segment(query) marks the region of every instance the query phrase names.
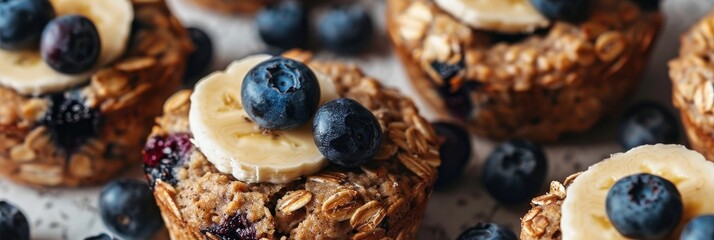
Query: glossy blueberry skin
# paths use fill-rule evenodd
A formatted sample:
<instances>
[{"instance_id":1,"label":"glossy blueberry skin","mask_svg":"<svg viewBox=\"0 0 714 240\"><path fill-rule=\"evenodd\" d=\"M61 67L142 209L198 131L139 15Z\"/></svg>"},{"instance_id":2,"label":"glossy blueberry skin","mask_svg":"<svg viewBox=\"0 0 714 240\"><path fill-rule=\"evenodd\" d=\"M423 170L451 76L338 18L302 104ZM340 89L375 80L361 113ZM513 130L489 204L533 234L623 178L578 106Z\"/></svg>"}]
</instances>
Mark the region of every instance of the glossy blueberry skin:
<instances>
[{"instance_id":1,"label":"glossy blueberry skin","mask_svg":"<svg viewBox=\"0 0 714 240\"><path fill-rule=\"evenodd\" d=\"M438 177L436 183L436 187L442 187L447 185L460 177L467 164L471 157L472 151L471 139L469 133L463 128L453 123L437 122L432 124L437 134L443 141L439 151L442 160L441 164L438 168Z\"/></svg>"},{"instance_id":2,"label":"glossy blueberry skin","mask_svg":"<svg viewBox=\"0 0 714 240\"><path fill-rule=\"evenodd\" d=\"M382 130L375 116L367 109L355 100L344 98L340 98L326 103L319 109L313 121L313 134L315 143L320 151L329 161L340 166L350 168L359 166L375 156L379 149L382 142Z\"/></svg>"},{"instance_id":3,"label":"glossy blueberry skin","mask_svg":"<svg viewBox=\"0 0 714 240\"><path fill-rule=\"evenodd\" d=\"M374 34L374 29L372 20L366 9L354 6L348 7L343 6L329 9L321 19L318 26L318 38L325 48L338 54L345 55L354 55L360 53L370 44Z\"/></svg>"},{"instance_id":4,"label":"glossy blueberry skin","mask_svg":"<svg viewBox=\"0 0 714 240\"><path fill-rule=\"evenodd\" d=\"M690 220L684 228L682 233L679 240L693 240L710 239L714 239L714 215L702 215Z\"/></svg>"},{"instance_id":5,"label":"glossy blueberry skin","mask_svg":"<svg viewBox=\"0 0 714 240\"><path fill-rule=\"evenodd\" d=\"M608 193L606 200L606 211L608 218L615 228L625 237L639 239L661 239L667 236L675 229L681 218L683 209L683 204L680 194L674 184L661 177L649 174L635 174L623 178L617 181L611 188Z\"/></svg>"},{"instance_id":6,"label":"glossy blueberry skin","mask_svg":"<svg viewBox=\"0 0 714 240\"><path fill-rule=\"evenodd\" d=\"M93 236L85 238L84 240L114 240L114 238L104 233L100 234L96 236Z\"/></svg>"},{"instance_id":7,"label":"glossy blueberry skin","mask_svg":"<svg viewBox=\"0 0 714 240\"><path fill-rule=\"evenodd\" d=\"M244 109L257 124L266 129L290 129L298 127L309 121L317 109L320 98L320 88L318 80L312 71L304 64L294 60L281 57L275 57L259 64L250 70L243 80L241 96Z\"/></svg>"},{"instance_id":8,"label":"glossy blueberry skin","mask_svg":"<svg viewBox=\"0 0 714 240\"><path fill-rule=\"evenodd\" d=\"M287 0L275 4L269 5L260 10L256 18L256 22L259 34L262 40L268 45L285 50L295 48L306 48L308 41L308 20L309 12L307 8L297 1Z\"/></svg>"},{"instance_id":9,"label":"glossy blueberry skin","mask_svg":"<svg viewBox=\"0 0 714 240\"><path fill-rule=\"evenodd\" d=\"M108 229L123 239L147 239L163 226L163 222L157 205L147 183L133 179L119 179L108 183L103 189L99 198L99 206L101 218Z\"/></svg>"},{"instance_id":10,"label":"glossy blueberry skin","mask_svg":"<svg viewBox=\"0 0 714 240\"><path fill-rule=\"evenodd\" d=\"M42 33L42 38L40 44L40 53L43 60L51 67L59 72L67 74L77 74L91 69L97 61L99 57L101 49L101 41L96 27L88 18L78 15L67 15L55 19L49 22Z\"/></svg>"},{"instance_id":11,"label":"glossy blueberry skin","mask_svg":"<svg viewBox=\"0 0 714 240\"><path fill-rule=\"evenodd\" d=\"M504 226L498 224L492 223L478 223L478 224L468 229L467 229L458 236L457 240L518 240L518 239L514 232L508 228Z\"/></svg>"},{"instance_id":12,"label":"glossy blueberry skin","mask_svg":"<svg viewBox=\"0 0 714 240\"><path fill-rule=\"evenodd\" d=\"M483 171L482 180L489 193L498 201L505 204L515 204L524 202L530 200L540 189L544 182L547 172L547 162L546 157L541 147L532 142L525 140L511 140L500 145L488 156Z\"/></svg>"},{"instance_id":13,"label":"glossy blueberry skin","mask_svg":"<svg viewBox=\"0 0 714 240\"><path fill-rule=\"evenodd\" d=\"M590 4L590 0L529 0L535 8L548 18L554 20L559 20L576 22L587 18L588 14L588 8Z\"/></svg>"},{"instance_id":14,"label":"glossy blueberry skin","mask_svg":"<svg viewBox=\"0 0 714 240\"><path fill-rule=\"evenodd\" d=\"M40 119L40 123L46 127L52 135L55 144L63 149L68 153L76 151L90 139L98 136L100 132L100 126L102 122L102 116L99 110L88 107L80 97L70 94L59 93L48 97L51 103L42 119Z\"/></svg>"},{"instance_id":15,"label":"glossy blueberry skin","mask_svg":"<svg viewBox=\"0 0 714 240\"><path fill-rule=\"evenodd\" d=\"M20 209L10 203L4 201L0 201L0 238L4 239L21 240L30 240L30 230L29 223L27 219Z\"/></svg>"},{"instance_id":16,"label":"glossy blueberry skin","mask_svg":"<svg viewBox=\"0 0 714 240\"><path fill-rule=\"evenodd\" d=\"M41 34L45 26L55 15L54 10L51 4L48 0L0 0L0 48L8 50L15 50L36 47Z\"/></svg>"},{"instance_id":17,"label":"glossy blueberry skin","mask_svg":"<svg viewBox=\"0 0 714 240\"><path fill-rule=\"evenodd\" d=\"M619 135L619 142L624 149L628 150L641 145L662 143L667 144L677 143L679 140L679 127L675 116L668 110L664 107L654 102L642 102L629 109L621 121Z\"/></svg>"},{"instance_id":18,"label":"glossy blueberry skin","mask_svg":"<svg viewBox=\"0 0 714 240\"><path fill-rule=\"evenodd\" d=\"M192 27L188 27L187 30L194 46L194 51L189 55L186 68L185 79L190 80L200 76L205 73L209 65L211 64L213 56L213 44L208 34L204 31L198 28ZM190 84L192 85L196 82L192 82Z\"/></svg>"}]
</instances>

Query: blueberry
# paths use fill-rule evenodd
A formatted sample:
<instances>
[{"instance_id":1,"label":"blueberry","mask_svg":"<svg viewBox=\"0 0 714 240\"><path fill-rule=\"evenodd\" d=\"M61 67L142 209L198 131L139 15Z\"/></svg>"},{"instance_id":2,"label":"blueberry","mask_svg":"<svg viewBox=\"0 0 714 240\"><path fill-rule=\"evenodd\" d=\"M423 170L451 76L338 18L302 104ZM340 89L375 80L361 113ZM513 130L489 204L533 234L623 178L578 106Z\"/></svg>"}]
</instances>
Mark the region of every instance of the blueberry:
<instances>
[{"instance_id":1,"label":"blueberry","mask_svg":"<svg viewBox=\"0 0 714 240\"><path fill-rule=\"evenodd\" d=\"M695 240L710 239L714 239L714 215L703 215L695 218L689 221L685 227L680 237L680 240Z\"/></svg>"},{"instance_id":2,"label":"blueberry","mask_svg":"<svg viewBox=\"0 0 714 240\"><path fill-rule=\"evenodd\" d=\"M101 218L108 229L122 238L137 239L147 239L162 227L163 223L159 209L155 202L151 191L146 183L142 181L131 179L122 179L112 181L105 186L101 192L99 199L99 206Z\"/></svg>"},{"instance_id":3,"label":"blueberry","mask_svg":"<svg viewBox=\"0 0 714 240\"><path fill-rule=\"evenodd\" d=\"M373 157L378 151L382 142L382 130L375 116L367 109L355 100L343 98L340 98L324 104L318 111L313 121L313 134L316 145L322 154L333 163L345 167L357 167Z\"/></svg>"},{"instance_id":4,"label":"blueberry","mask_svg":"<svg viewBox=\"0 0 714 240\"><path fill-rule=\"evenodd\" d=\"M55 144L70 153L76 150L80 147L89 139L97 136L100 130L101 116L99 111L95 109L87 107L82 100L77 97L60 93L49 97L51 104L44 116L40 121L41 124L46 126L52 135Z\"/></svg>"},{"instance_id":5,"label":"blueberry","mask_svg":"<svg viewBox=\"0 0 714 240\"><path fill-rule=\"evenodd\" d=\"M189 80L193 80L194 78L198 77L207 70L208 67L211 63L213 55L213 44L210 38L207 33L202 30L198 28L193 27L189 27L187 30L190 37L194 46L194 51L189 55L186 68L185 79ZM191 86L193 83L191 81Z\"/></svg>"},{"instance_id":6,"label":"blueberry","mask_svg":"<svg viewBox=\"0 0 714 240\"><path fill-rule=\"evenodd\" d=\"M431 65L432 69L438 73L442 80L447 81L449 81L461 71L464 67L462 64L450 64L437 61L433 61L430 65Z\"/></svg>"},{"instance_id":7,"label":"blueberry","mask_svg":"<svg viewBox=\"0 0 714 240\"><path fill-rule=\"evenodd\" d=\"M645 239L661 239L670 234L676 227L682 215L683 207L681 196L674 184L667 180L661 177L649 174L635 174L623 178L617 181L610 189L607 195L606 202L606 211L608 218L614 227L624 236L628 238Z\"/></svg>"},{"instance_id":8,"label":"blueberry","mask_svg":"<svg viewBox=\"0 0 714 240\"><path fill-rule=\"evenodd\" d=\"M207 229L202 230L203 233L210 233L220 239L225 240L258 240L257 235L255 227L247 218L245 214L238 212L230 217L221 224L214 224Z\"/></svg>"},{"instance_id":9,"label":"blueberry","mask_svg":"<svg viewBox=\"0 0 714 240\"><path fill-rule=\"evenodd\" d=\"M482 179L489 193L497 200L506 204L514 204L526 201L533 197L539 190L545 180L547 169L547 162L546 157L541 147L527 140L511 140L500 145L489 155L486 161L483 172Z\"/></svg>"},{"instance_id":10,"label":"blueberry","mask_svg":"<svg viewBox=\"0 0 714 240\"><path fill-rule=\"evenodd\" d=\"M44 26L55 16L51 3L47 0L0 0L0 48L11 50L16 50L26 48L36 47Z\"/></svg>"},{"instance_id":11,"label":"blueberry","mask_svg":"<svg viewBox=\"0 0 714 240\"><path fill-rule=\"evenodd\" d=\"M366 9L354 6L350 7L344 6L340 6L331 9L322 17L318 27L318 37L322 44L329 50L342 55L353 55L362 52L371 42L373 35L373 23Z\"/></svg>"},{"instance_id":12,"label":"blueberry","mask_svg":"<svg viewBox=\"0 0 714 240\"><path fill-rule=\"evenodd\" d=\"M436 187L441 187L450 183L457 179L460 176L471 157L472 148L470 136L466 130L459 126L451 123L441 122L437 122L432 124L438 136L439 136L444 140L439 151L442 161L441 165L438 168L438 178L436 182Z\"/></svg>"},{"instance_id":13,"label":"blueberry","mask_svg":"<svg viewBox=\"0 0 714 240\"><path fill-rule=\"evenodd\" d=\"M679 132L678 124L676 118L669 111L659 104L652 102L643 102L629 109L621 122L619 134L619 141L622 147L627 150L641 145L661 143L669 144L678 142Z\"/></svg>"},{"instance_id":14,"label":"blueberry","mask_svg":"<svg viewBox=\"0 0 714 240\"><path fill-rule=\"evenodd\" d=\"M51 67L59 72L67 74L77 74L88 70L92 68L99 58L101 47L101 43L97 28L88 18L78 15L67 15L55 19L49 22L42 33L40 48L40 53L44 61Z\"/></svg>"},{"instance_id":15,"label":"blueberry","mask_svg":"<svg viewBox=\"0 0 714 240\"><path fill-rule=\"evenodd\" d=\"M242 86L241 98L246 112L260 126L267 129L289 129L298 127L309 121L316 111L320 98L320 88L316 77L310 68L301 62L281 57L276 57L259 64L251 69L245 77Z\"/></svg>"},{"instance_id":16,"label":"blueberry","mask_svg":"<svg viewBox=\"0 0 714 240\"><path fill-rule=\"evenodd\" d=\"M84 240L114 240L114 238L104 233L100 234L96 236L93 236L85 238Z\"/></svg>"},{"instance_id":17,"label":"blueberry","mask_svg":"<svg viewBox=\"0 0 714 240\"><path fill-rule=\"evenodd\" d=\"M516 240L518 239L513 231L506 227L498 224L492 223L485 223L487 224L478 223L478 224L468 229L467 229L458 236L457 240Z\"/></svg>"},{"instance_id":18,"label":"blueberry","mask_svg":"<svg viewBox=\"0 0 714 240\"><path fill-rule=\"evenodd\" d=\"M587 14L590 3L590 0L530 0L530 1L534 7L547 17L554 20L575 21L580 21L587 17Z\"/></svg>"},{"instance_id":19,"label":"blueberry","mask_svg":"<svg viewBox=\"0 0 714 240\"><path fill-rule=\"evenodd\" d=\"M278 3L266 6L259 12L256 18L257 27L261 38L268 45L282 49L301 48L307 47L308 37L308 10L297 1L286 0Z\"/></svg>"},{"instance_id":20,"label":"blueberry","mask_svg":"<svg viewBox=\"0 0 714 240\"><path fill-rule=\"evenodd\" d=\"M23 213L16 207L10 203L4 201L0 201L0 238L4 239L21 240L30 240L30 230L29 223L27 219Z\"/></svg>"},{"instance_id":21,"label":"blueberry","mask_svg":"<svg viewBox=\"0 0 714 240\"><path fill-rule=\"evenodd\" d=\"M174 185L179 181L175 178L174 172L174 168L181 165L187 161L193 149L193 145L190 141L190 135L186 133L177 133L165 137L161 136L152 137L147 142L142 153L144 165L144 172L147 179L152 187L154 186L156 181L160 179L164 182Z\"/></svg>"}]
</instances>

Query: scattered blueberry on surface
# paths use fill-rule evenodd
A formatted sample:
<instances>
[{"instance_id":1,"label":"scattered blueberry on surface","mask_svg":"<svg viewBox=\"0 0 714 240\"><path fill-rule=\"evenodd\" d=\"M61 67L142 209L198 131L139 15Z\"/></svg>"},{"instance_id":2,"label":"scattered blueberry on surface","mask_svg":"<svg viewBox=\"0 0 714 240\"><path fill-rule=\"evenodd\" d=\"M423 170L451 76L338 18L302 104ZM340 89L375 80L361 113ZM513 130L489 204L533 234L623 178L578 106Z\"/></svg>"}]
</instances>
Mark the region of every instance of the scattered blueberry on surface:
<instances>
[{"instance_id":1,"label":"scattered blueberry on surface","mask_svg":"<svg viewBox=\"0 0 714 240\"><path fill-rule=\"evenodd\" d=\"M146 183L142 181L133 179L119 179L111 182L106 185L101 192L99 199L99 208L101 217L106 227L114 233L122 238L135 239L147 239L163 226L163 221L151 191Z\"/></svg>"},{"instance_id":2,"label":"scattered blueberry on surface","mask_svg":"<svg viewBox=\"0 0 714 240\"><path fill-rule=\"evenodd\" d=\"M662 143L667 144L678 143L679 130L676 118L664 107L654 102L644 102L634 106L628 110L621 122L619 134L619 142L624 149L628 150L641 145Z\"/></svg>"},{"instance_id":3,"label":"scattered blueberry on surface","mask_svg":"<svg viewBox=\"0 0 714 240\"><path fill-rule=\"evenodd\" d=\"M214 235L221 239L230 240L257 240L257 236L256 230L252 223L248 220L245 214L239 212L231 216L224 222L221 224L214 224L209 228L201 232L209 232Z\"/></svg>"},{"instance_id":4,"label":"scattered blueberry on surface","mask_svg":"<svg viewBox=\"0 0 714 240\"><path fill-rule=\"evenodd\" d=\"M309 67L300 62L282 57L276 57L259 64L250 70L242 83L241 98L245 111L260 126L267 129L290 129L298 127L309 121L317 109L320 98L320 88L319 83L315 75Z\"/></svg>"},{"instance_id":5,"label":"scattered blueberry on surface","mask_svg":"<svg viewBox=\"0 0 714 240\"><path fill-rule=\"evenodd\" d=\"M114 240L114 238L107 234L103 233L96 236L93 236L85 238L84 240Z\"/></svg>"},{"instance_id":6,"label":"scattered blueberry on surface","mask_svg":"<svg viewBox=\"0 0 714 240\"><path fill-rule=\"evenodd\" d=\"M95 109L87 107L82 100L78 97L67 95L61 93L50 96L51 105L41 120L40 123L46 126L51 133L54 141L57 146L61 146L65 151L72 152L76 150L84 144L88 139L98 136L101 120L101 116L99 111Z\"/></svg>"},{"instance_id":7,"label":"scattered blueberry on surface","mask_svg":"<svg viewBox=\"0 0 714 240\"><path fill-rule=\"evenodd\" d=\"M29 223L27 219L23 213L15 206L5 201L0 201L0 236L2 239L23 240L30 240L30 230Z\"/></svg>"},{"instance_id":8,"label":"scattered blueberry on surface","mask_svg":"<svg viewBox=\"0 0 714 240\"><path fill-rule=\"evenodd\" d=\"M189 55L187 64L186 68L185 79L188 80L198 77L207 70L208 67L211 63L213 56L213 44L210 38L207 33L202 30L198 28L193 27L189 27L187 30L190 38L194 46L194 51Z\"/></svg>"},{"instance_id":9,"label":"scattered blueberry on surface","mask_svg":"<svg viewBox=\"0 0 714 240\"><path fill-rule=\"evenodd\" d=\"M714 239L714 215L703 215L695 218L689 221L684 228L682 233L679 240L695 240L710 239Z\"/></svg>"},{"instance_id":10,"label":"scattered blueberry on surface","mask_svg":"<svg viewBox=\"0 0 714 240\"><path fill-rule=\"evenodd\" d=\"M546 157L541 147L532 142L525 140L511 140L500 145L488 156L483 170L482 179L489 193L498 201L507 204L515 204L524 202L530 200L540 189L544 182L547 171L547 162Z\"/></svg>"},{"instance_id":11,"label":"scattered blueberry on surface","mask_svg":"<svg viewBox=\"0 0 714 240\"><path fill-rule=\"evenodd\" d=\"M179 133L166 136L155 136L148 140L143 151L144 172L148 181L150 182L150 186L154 186L157 180L160 179L164 182L174 185L178 182L174 175L174 167L183 164L189 157L193 147L188 133Z\"/></svg>"},{"instance_id":12,"label":"scattered blueberry on surface","mask_svg":"<svg viewBox=\"0 0 714 240\"><path fill-rule=\"evenodd\" d=\"M672 232L679 222L683 211L683 205L681 197L675 185L669 181L661 177L649 174L636 174L621 178L610 188L606 200L606 211L608 218L614 227L625 237L639 239L662 239Z\"/></svg>"},{"instance_id":13,"label":"scattered blueberry on surface","mask_svg":"<svg viewBox=\"0 0 714 240\"><path fill-rule=\"evenodd\" d=\"M77 74L91 69L97 61L99 57L101 49L101 41L96 27L92 21L85 17L78 15L66 15L55 19L49 22L45 28L42 34L40 46L40 53L43 60L51 67L59 72L67 74Z\"/></svg>"},{"instance_id":14,"label":"scattered blueberry on surface","mask_svg":"<svg viewBox=\"0 0 714 240\"><path fill-rule=\"evenodd\" d=\"M382 130L375 116L367 109L355 100L344 98L340 98L326 103L319 109L313 121L313 134L315 143L322 154L333 163L345 167L357 167L373 157L379 150L382 140Z\"/></svg>"},{"instance_id":15,"label":"scattered blueberry on surface","mask_svg":"<svg viewBox=\"0 0 714 240\"><path fill-rule=\"evenodd\" d=\"M355 6L340 6L328 10L319 22L318 31L318 37L321 43L329 50L341 55L354 55L363 51L371 42L374 33L372 20L366 9Z\"/></svg>"},{"instance_id":16,"label":"scattered blueberry on surface","mask_svg":"<svg viewBox=\"0 0 714 240\"><path fill-rule=\"evenodd\" d=\"M263 8L257 15L256 20L258 31L261 38L267 45L283 49L302 48L306 48L308 41L308 9L299 2L291 0L284 0L275 4L269 5Z\"/></svg>"},{"instance_id":17,"label":"scattered blueberry on surface","mask_svg":"<svg viewBox=\"0 0 714 240\"><path fill-rule=\"evenodd\" d=\"M506 227L498 224L492 223L479 223L472 227L467 229L458 236L457 240L518 240L518 238L513 231Z\"/></svg>"},{"instance_id":18,"label":"scattered blueberry on surface","mask_svg":"<svg viewBox=\"0 0 714 240\"><path fill-rule=\"evenodd\" d=\"M590 0L529 0L535 8L548 18L554 20L577 21L581 20L587 17L587 14L590 3Z\"/></svg>"},{"instance_id":19,"label":"scattered blueberry on surface","mask_svg":"<svg viewBox=\"0 0 714 240\"><path fill-rule=\"evenodd\" d=\"M437 122L432 124L438 136L440 136L444 141L439 150L440 155L442 160L441 164L438 168L438 177L436 183L436 187L442 187L452 182L460 177L471 157L472 149L471 141L469 133L463 128L455 124L443 122Z\"/></svg>"},{"instance_id":20,"label":"scattered blueberry on surface","mask_svg":"<svg viewBox=\"0 0 714 240\"><path fill-rule=\"evenodd\" d=\"M55 16L51 3L47 0L2 0L0 3L0 48L10 50L16 50L26 48L35 47L45 26Z\"/></svg>"}]
</instances>

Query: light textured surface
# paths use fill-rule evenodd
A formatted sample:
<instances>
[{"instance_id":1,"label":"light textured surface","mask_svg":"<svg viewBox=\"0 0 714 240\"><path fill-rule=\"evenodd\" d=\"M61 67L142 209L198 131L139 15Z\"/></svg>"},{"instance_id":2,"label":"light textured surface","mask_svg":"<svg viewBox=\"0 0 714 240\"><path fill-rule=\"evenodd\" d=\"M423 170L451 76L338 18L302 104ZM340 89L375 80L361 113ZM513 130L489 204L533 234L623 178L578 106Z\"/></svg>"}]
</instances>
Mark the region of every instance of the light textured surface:
<instances>
[{"instance_id":1,"label":"light textured surface","mask_svg":"<svg viewBox=\"0 0 714 240\"><path fill-rule=\"evenodd\" d=\"M528 209L527 205L514 206L504 206L496 203L484 190L479 179L482 163L495 143L475 137L475 155L459 182L447 189L435 193L432 197L420 238L425 239L453 239L464 229L481 221L493 221L511 226L517 231L519 219ZM30 219L33 239L78 239L101 232L106 231L98 215L96 200L98 196L99 188L72 190L59 189L37 190L15 185L4 179L0 179L0 199L8 199L22 207ZM677 55L679 35L714 6L714 0L665 0L664 5L666 20L664 32L658 42L637 98L656 100L670 105L670 84L668 79L666 62ZM182 0L170 0L172 7L187 26L197 26L207 30L217 44L217 61L213 64L213 69L222 69L233 60L258 52L263 49L249 16L231 16L219 15L199 8ZM570 174L621 150L616 143L617 126L611 118L588 133L564 137L562 141L545 145L550 162L548 179L561 181ZM368 74L391 86L398 86L401 91L415 96L418 104L427 117L433 117L432 113L416 94L406 78L400 64L392 53L385 34L381 31L371 52L357 59L340 59L354 62L364 68ZM372 8L379 23L383 22L383 1L367 0L362 3ZM330 59L337 58L321 51L320 58ZM127 176L140 176L137 170ZM545 193L546 185L540 193Z\"/></svg>"}]
</instances>

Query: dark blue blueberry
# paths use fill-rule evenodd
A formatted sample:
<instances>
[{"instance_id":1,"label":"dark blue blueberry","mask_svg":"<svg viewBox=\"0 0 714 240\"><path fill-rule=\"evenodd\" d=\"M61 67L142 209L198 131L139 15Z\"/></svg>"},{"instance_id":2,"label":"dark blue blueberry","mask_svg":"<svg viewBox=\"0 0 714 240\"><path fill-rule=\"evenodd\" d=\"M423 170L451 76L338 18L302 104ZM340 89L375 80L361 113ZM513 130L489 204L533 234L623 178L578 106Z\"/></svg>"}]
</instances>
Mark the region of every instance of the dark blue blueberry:
<instances>
[{"instance_id":1,"label":"dark blue blueberry","mask_svg":"<svg viewBox=\"0 0 714 240\"><path fill-rule=\"evenodd\" d=\"M662 143L667 144L678 143L679 129L676 118L664 107L654 102L643 102L629 109L625 115L620 125L619 140L622 147L627 150L641 145Z\"/></svg>"},{"instance_id":2,"label":"dark blue blueberry","mask_svg":"<svg viewBox=\"0 0 714 240\"><path fill-rule=\"evenodd\" d=\"M201 76L201 74L205 73L208 67L211 63L213 55L213 46L210 36L202 30L198 28L190 27L187 30L190 37L194 46L194 51L189 55L187 64L186 69L185 78L187 81L191 80L190 84L193 85L193 79Z\"/></svg>"},{"instance_id":3,"label":"dark blue blueberry","mask_svg":"<svg viewBox=\"0 0 714 240\"><path fill-rule=\"evenodd\" d=\"M590 0L530 0L534 7L540 11L544 15L549 18L554 20L575 21L579 21L587 18Z\"/></svg>"},{"instance_id":4,"label":"dark blue blueberry","mask_svg":"<svg viewBox=\"0 0 714 240\"><path fill-rule=\"evenodd\" d=\"M221 224L214 224L207 229L201 231L204 233L210 233L215 236L222 240L257 240L257 235L256 230L254 226L247 218L245 214L238 212L230 217Z\"/></svg>"},{"instance_id":5,"label":"dark blue blueberry","mask_svg":"<svg viewBox=\"0 0 714 240\"><path fill-rule=\"evenodd\" d=\"M315 143L322 154L333 163L345 167L356 167L364 163L373 157L378 151L382 142L382 130L375 116L367 109L359 103L351 99L341 98L324 104L318 111L313 121L313 134Z\"/></svg>"},{"instance_id":6,"label":"dark blue blueberry","mask_svg":"<svg viewBox=\"0 0 714 240\"><path fill-rule=\"evenodd\" d=\"M436 182L436 187L442 187L450 183L459 178L465 167L471 157L472 149L471 141L469 133L463 128L455 124L443 122L437 122L432 124L437 134L443 141L439 152L442 160L441 164L438 168L438 178Z\"/></svg>"},{"instance_id":7,"label":"dark blue blueberry","mask_svg":"<svg viewBox=\"0 0 714 240\"><path fill-rule=\"evenodd\" d=\"M102 191L99 198L99 206L101 218L108 229L122 238L135 239L147 239L160 229L163 225L163 221L149 186L145 182L133 179L122 179L112 181L105 186Z\"/></svg>"},{"instance_id":8,"label":"dark blue blueberry","mask_svg":"<svg viewBox=\"0 0 714 240\"><path fill-rule=\"evenodd\" d=\"M99 58L101 47L101 41L96 27L88 18L78 15L67 15L55 19L49 22L43 31L40 46L40 53L44 61L51 67L59 72L69 74L77 74L88 70L92 68Z\"/></svg>"},{"instance_id":9,"label":"dark blue blueberry","mask_svg":"<svg viewBox=\"0 0 714 240\"><path fill-rule=\"evenodd\" d=\"M190 134L184 133L177 133L165 137L161 136L154 137L148 140L143 151L144 172L146 177L149 182L151 187L155 186L156 181L160 179L164 182L174 185L178 182L174 175L174 168L181 165L187 161L193 149L193 145L190 141Z\"/></svg>"},{"instance_id":10,"label":"dark blue blueberry","mask_svg":"<svg viewBox=\"0 0 714 240\"><path fill-rule=\"evenodd\" d=\"M259 34L262 40L268 45L282 49L303 48L307 48L308 38L308 9L303 6L299 1L286 0L278 3L266 6L257 15L256 20Z\"/></svg>"},{"instance_id":11,"label":"dark blue blueberry","mask_svg":"<svg viewBox=\"0 0 714 240\"><path fill-rule=\"evenodd\" d=\"M689 221L685 227L680 237L680 240L693 240L714 239L714 215L703 215L695 218Z\"/></svg>"},{"instance_id":12,"label":"dark blue blueberry","mask_svg":"<svg viewBox=\"0 0 714 240\"><path fill-rule=\"evenodd\" d=\"M657 10L659 9L661 0L633 0L641 9L646 10Z\"/></svg>"},{"instance_id":13,"label":"dark blue blueberry","mask_svg":"<svg viewBox=\"0 0 714 240\"><path fill-rule=\"evenodd\" d=\"M318 36L322 44L329 50L342 55L353 55L362 52L371 42L374 33L372 20L366 9L355 6L342 6L329 9L321 19L318 28Z\"/></svg>"},{"instance_id":14,"label":"dark blue blueberry","mask_svg":"<svg viewBox=\"0 0 714 240\"><path fill-rule=\"evenodd\" d=\"M85 238L84 240L115 240L114 238L109 235L108 235L104 233L97 235L98 236L93 236Z\"/></svg>"},{"instance_id":15,"label":"dark blue blueberry","mask_svg":"<svg viewBox=\"0 0 714 240\"><path fill-rule=\"evenodd\" d=\"M30 240L30 230L29 223L27 219L23 213L18 208L11 204L5 201L0 201L0 239L21 240Z\"/></svg>"},{"instance_id":16,"label":"dark blue blueberry","mask_svg":"<svg viewBox=\"0 0 714 240\"><path fill-rule=\"evenodd\" d=\"M88 139L98 136L100 130L101 116L99 111L95 109L87 107L82 100L74 96L70 96L60 93L50 97L51 106L40 121L40 123L46 126L51 133L54 141L57 146L61 146L68 154L80 148Z\"/></svg>"},{"instance_id":17,"label":"dark blue blueberry","mask_svg":"<svg viewBox=\"0 0 714 240\"><path fill-rule=\"evenodd\" d=\"M242 84L241 99L246 112L260 126L267 129L289 129L298 127L309 121L317 109L320 98L320 88L316 76L304 63L281 57L276 57L257 65L248 72Z\"/></svg>"},{"instance_id":18,"label":"dark blue blueberry","mask_svg":"<svg viewBox=\"0 0 714 240\"><path fill-rule=\"evenodd\" d=\"M51 3L47 0L0 0L0 48L11 50L26 48L36 47L43 29L48 22L55 16Z\"/></svg>"},{"instance_id":19,"label":"dark blue blueberry","mask_svg":"<svg viewBox=\"0 0 714 240\"><path fill-rule=\"evenodd\" d=\"M450 64L437 61L433 61L431 64L432 69L433 69L440 75L441 79L445 81L449 81L451 78L455 76L464 68L462 64Z\"/></svg>"},{"instance_id":20,"label":"dark blue blueberry","mask_svg":"<svg viewBox=\"0 0 714 240\"><path fill-rule=\"evenodd\" d=\"M681 196L674 184L667 180L661 177L649 174L635 174L623 178L619 180L610 188L606 200L606 211L608 218L614 227L624 236L628 238L643 239L662 239L671 233L676 227L679 222L682 215L683 207Z\"/></svg>"},{"instance_id":21,"label":"dark blue blueberry","mask_svg":"<svg viewBox=\"0 0 714 240\"><path fill-rule=\"evenodd\" d=\"M488 156L483 171L482 179L489 193L497 200L506 204L515 204L530 200L540 189L544 182L547 171L547 162L546 157L541 147L527 140L511 140L500 145Z\"/></svg>"},{"instance_id":22,"label":"dark blue blueberry","mask_svg":"<svg viewBox=\"0 0 714 240\"><path fill-rule=\"evenodd\" d=\"M483 224L478 222L478 224L468 229L467 229L458 236L457 240L518 240L518 239L514 232L508 228L499 224L491 223Z\"/></svg>"}]
</instances>

